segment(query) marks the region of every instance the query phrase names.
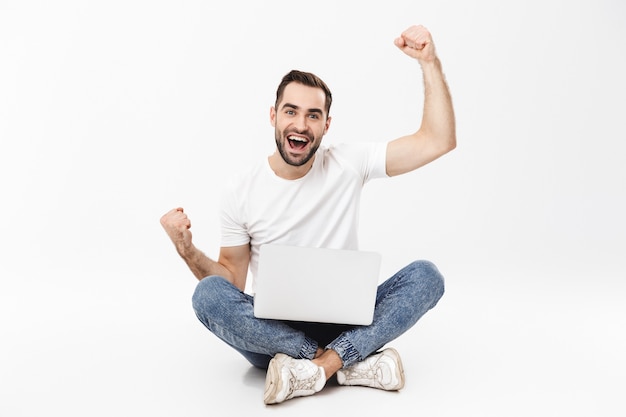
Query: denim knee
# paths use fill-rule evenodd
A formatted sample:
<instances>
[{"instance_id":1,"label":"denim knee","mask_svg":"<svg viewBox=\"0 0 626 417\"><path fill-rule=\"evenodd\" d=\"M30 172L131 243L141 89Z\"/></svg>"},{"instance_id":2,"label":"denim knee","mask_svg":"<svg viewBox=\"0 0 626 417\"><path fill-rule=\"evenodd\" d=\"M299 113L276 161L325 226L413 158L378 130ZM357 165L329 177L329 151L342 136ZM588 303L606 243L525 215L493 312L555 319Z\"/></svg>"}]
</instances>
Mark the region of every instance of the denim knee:
<instances>
[{"instance_id":1,"label":"denim knee","mask_svg":"<svg viewBox=\"0 0 626 417\"><path fill-rule=\"evenodd\" d=\"M219 276L209 276L202 279L197 285L192 297L192 306L198 318L206 324L206 319L213 316L223 310L226 299L224 296L225 285L226 286L231 284L224 278Z\"/></svg>"},{"instance_id":2,"label":"denim knee","mask_svg":"<svg viewBox=\"0 0 626 417\"><path fill-rule=\"evenodd\" d=\"M431 295L433 303L431 307L435 305L443 295L445 291L445 283L444 278L434 263L426 260L418 260L410 264L407 268L411 271L410 275L419 289L421 293L426 293Z\"/></svg>"}]
</instances>

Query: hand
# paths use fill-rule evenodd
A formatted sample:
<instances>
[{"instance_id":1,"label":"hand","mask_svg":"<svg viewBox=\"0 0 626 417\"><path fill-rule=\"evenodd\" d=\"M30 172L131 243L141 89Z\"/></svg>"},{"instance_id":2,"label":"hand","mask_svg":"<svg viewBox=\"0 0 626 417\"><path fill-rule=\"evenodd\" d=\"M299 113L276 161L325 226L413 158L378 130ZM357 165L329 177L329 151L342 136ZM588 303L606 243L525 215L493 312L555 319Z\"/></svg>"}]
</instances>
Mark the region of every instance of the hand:
<instances>
[{"instance_id":1,"label":"hand","mask_svg":"<svg viewBox=\"0 0 626 417\"><path fill-rule=\"evenodd\" d=\"M188 249L192 248L192 234L190 230L191 223L188 217L184 212L183 208L179 207L171 210L161 217L160 222L168 235L181 255Z\"/></svg>"},{"instance_id":2,"label":"hand","mask_svg":"<svg viewBox=\"0 0 626 417\"><path fill-rule=\"evenodd\" d=\"M412 26L403 32L399 37L395 39L394 44L407 55L420 61L420 63L433 62L436 58L435 47L430 32L423 26L420 25L416 26Z\"/></svg>"}]
</instances>

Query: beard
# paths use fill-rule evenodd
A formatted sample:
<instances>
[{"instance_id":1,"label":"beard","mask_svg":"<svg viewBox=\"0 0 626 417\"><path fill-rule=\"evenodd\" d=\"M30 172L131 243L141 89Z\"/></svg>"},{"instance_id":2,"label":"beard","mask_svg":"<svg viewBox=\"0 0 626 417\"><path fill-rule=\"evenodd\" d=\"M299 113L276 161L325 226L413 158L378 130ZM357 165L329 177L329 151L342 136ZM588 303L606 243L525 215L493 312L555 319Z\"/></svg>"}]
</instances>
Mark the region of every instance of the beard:
<instances>
[{"instance_id":1,"label":"beard","mask_svg":"<svg viewBox=\"0 0 626 417\"><path fill-rule=\"evenodd\" d=\"M276 129L275 134L275 139L277 148L283 160L288 164L292 166L298 167L303 165L310 161L313 157L318 149L321 141L317 140L309 135L305 135L309 138L309 144L313 143L308 153L300 155L296 157L290 154L288 150L285 147L285 138L292 132L285 132L285 134L281 134L281 132Z\"/></svg>"}]
</instances>

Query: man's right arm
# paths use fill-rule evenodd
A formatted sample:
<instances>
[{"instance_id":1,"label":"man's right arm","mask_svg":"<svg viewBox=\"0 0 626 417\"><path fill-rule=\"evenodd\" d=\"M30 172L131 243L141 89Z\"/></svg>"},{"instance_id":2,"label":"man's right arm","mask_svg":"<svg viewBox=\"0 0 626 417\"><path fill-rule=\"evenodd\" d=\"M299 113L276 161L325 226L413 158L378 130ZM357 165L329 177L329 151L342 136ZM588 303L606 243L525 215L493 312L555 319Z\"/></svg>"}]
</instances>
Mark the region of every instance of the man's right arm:
<instances>
[{"instance_id":1,"label":"man's right arm","mask_svg":"<svg viewBox=\"0 0 626 417\"><path fill-rule=\"evenodd\" d=\"M175 208L163 215L159 221L174 244L178 253L186 263L196 278L200 280L207 276L216 275L224 277L238 288L243 291L245 286L250 255L249 244L238 246L221 248L218 261L214 261L193 245L192 240L192 235L190 230L191 222L182 208Z\"/></svg>"}]
</instances>

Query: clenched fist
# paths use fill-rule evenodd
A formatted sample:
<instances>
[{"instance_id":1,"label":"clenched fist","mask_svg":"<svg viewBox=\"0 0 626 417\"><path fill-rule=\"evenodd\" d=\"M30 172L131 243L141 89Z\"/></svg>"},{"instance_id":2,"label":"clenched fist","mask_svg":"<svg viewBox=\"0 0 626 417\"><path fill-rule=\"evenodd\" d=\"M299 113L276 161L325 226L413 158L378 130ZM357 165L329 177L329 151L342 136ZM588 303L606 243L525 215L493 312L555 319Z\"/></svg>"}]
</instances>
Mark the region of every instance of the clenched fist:
<instances>
[{"instance_id":1,"label":"clenched fist","mask_svg":"<svg viewBox=\"0 0 626 417\"><path fill-rule=\"evenodd\" d=\"M403 32L394 42L396 46L408 55L422 62L433 62L436 58L435 47L430 33L424 26L419 25L415 26L412 26Z\"/></svg>"},{"instance_id":2,"label":"clenched fist","mask_svg":"<svg viewBox=\"0 0 626 417\"><path fill-rule=\"evenodd\" d=\"M178 207L169 211L161 217L160 222L163 227L175 246L177 250L181 255L192 247L192 234L190 230L191 223L188 217L184 212L183 208Z\"/></svg>"}]
</instances>

